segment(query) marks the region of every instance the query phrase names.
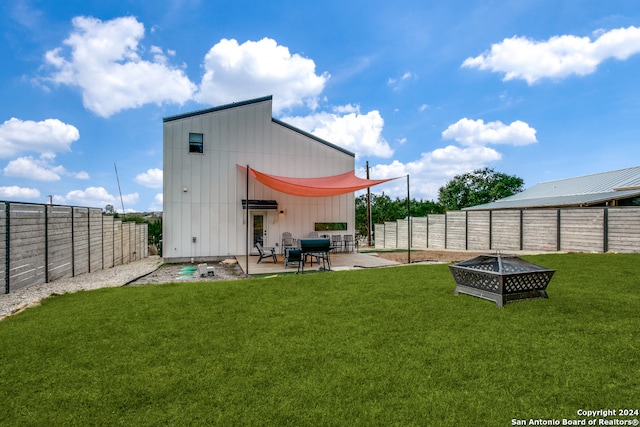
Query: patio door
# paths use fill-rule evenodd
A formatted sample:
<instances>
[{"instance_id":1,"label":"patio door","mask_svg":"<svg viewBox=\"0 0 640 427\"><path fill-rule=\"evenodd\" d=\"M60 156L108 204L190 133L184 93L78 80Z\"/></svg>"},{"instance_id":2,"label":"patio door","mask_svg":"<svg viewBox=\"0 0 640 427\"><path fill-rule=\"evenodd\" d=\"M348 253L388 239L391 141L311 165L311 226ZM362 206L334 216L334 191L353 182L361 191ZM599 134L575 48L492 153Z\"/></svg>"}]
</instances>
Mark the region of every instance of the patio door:
<instances>
[{"instance_id":1,"label":"patio door","mask_svg":"<svg viewBox=\"0 0 640 427\"><path fill-rule=\"evenodd\" d=\"M250 217L251 230L250 237L250 244L251 248L250 253L255 255L258 253L255 247L256 243L260 243L264 247L268 247L267 230L267 217L266 212L251 212Z\"/></svg>"}]
</instances>

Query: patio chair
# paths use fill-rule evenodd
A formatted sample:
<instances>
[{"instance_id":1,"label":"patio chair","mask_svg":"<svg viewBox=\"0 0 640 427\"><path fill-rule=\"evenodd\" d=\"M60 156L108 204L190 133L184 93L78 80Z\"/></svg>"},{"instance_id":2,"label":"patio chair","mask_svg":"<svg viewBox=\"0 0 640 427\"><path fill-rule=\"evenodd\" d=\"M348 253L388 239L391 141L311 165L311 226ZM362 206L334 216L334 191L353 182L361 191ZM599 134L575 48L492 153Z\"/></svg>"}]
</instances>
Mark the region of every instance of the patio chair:
<instances>
[{"instance_id":1,"label":"patio chair","mask_svg":"<svg viewBox=\"0 0 640 427\"><path fill-rule=\"evenodd\" d=\"M340 235L332 235L331 238L331 242L332 250L335 252L342 252L343 248L342 239Z\"/></svg>"},{"instance_id":2,"label":"patio chair","mask_svg":"<svg viewBox=\"0 0 640 427\"><path fill-rule=\"evenodd\" d=\"M344 235L344 251L347 252L352 252L354 248L354 240L353 235Z\"/></svg>"},{"instance_id":3,"label":"patio chair","mask_svg":"<svg viewBox=\"0 0 640 427\"><path fill-rule=\"evenodd\" d=\"M291 233L289 232L283 232L282 235L281 249L282 253L286 253L286 249L288 248L292 248L296 246L296 242Z\"/></svg>"},{"instance_id":4,"label":"patio chair","mask_svg":"<svg viewBox=\"0 0 640 427\"><path fill-rule=\"evenodd\" d=\"M318 232L314 231L308 234L308 238L317 238L319 237Z\"/></svg>"},{"instance_id":5,"label":"patio chair","mask_svg":"<svg viewBox=\"0 0 640 427\"><path fill-rule=\"evenodd\" d=\"M274 263L277 263L277 256L274 248L270 248L270 251L265 251L265 250L259 242L258 241L255 245L259 253L259 258L257 262L259 264L262 260L263 259L268 258L272 258Z\"/></svg>"},{"instance_id":6,"label":"patio chair","mask_svg":"<svg viewBox=\"0 0 640 427\"><path fill-rule=\"evenodd\" d=\"M304 260L301 249L295 248L288 248L285 253L285 261L284 259L285 270L289 264L297 265L298 269L297 273L299 273L301 268L303 266Z\"/></svg>"}]
</instances>

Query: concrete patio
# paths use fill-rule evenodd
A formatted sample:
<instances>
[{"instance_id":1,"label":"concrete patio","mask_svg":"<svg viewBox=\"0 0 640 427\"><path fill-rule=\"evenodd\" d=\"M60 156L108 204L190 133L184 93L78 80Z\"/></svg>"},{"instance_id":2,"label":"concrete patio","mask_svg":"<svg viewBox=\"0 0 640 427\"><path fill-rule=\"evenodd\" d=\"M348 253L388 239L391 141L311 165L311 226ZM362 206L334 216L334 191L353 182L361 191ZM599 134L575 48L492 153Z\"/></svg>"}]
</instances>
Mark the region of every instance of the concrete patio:
<instances>
[{"instance_id":1,"label":"concrete patio","mask_svg":"<svg viewBox=\"0 0 640 427\"><path fill-rule=\"evenodd\" d=\"M401 265L400 263L377 257L375 254L351 252L351 253L330 253L331 270L334 271L393 266ZM297 265L290 265L285 269L283 255L277 254L277 264L270 258L265 258L258 265L258 256L249 256L248 265L249 271L247 273L252 275L265 274L296 273L297 269ZM314 262L312 267L309 261L304 266L304 272L313 271L317 271L323 264ZM244 273L247 274L246 268L247 262L246 256L238 255L236 258Z\"/></svg>"}]
</instances>

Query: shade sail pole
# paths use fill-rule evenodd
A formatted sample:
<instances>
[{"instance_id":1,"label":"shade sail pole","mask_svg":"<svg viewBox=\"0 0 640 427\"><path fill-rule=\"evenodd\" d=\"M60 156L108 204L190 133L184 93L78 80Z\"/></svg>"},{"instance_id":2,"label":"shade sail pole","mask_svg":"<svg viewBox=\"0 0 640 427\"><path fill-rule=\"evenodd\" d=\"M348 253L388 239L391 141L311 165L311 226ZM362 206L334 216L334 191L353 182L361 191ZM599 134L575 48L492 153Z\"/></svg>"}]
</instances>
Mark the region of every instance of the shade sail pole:
<instances>
[{"instance_id":1,"label":"shade sail pole","mask_svg":"<svg viewBox=\"0 0 640 427\"><path fill-rule=\"evenodd\" d=\"M410 179L408 174L407 176L407 207L408 229L408 264L412 263L411 262L411 248L412 232L411 222L410 199Z\"/></svg>"},{"instance_id":2,"label":"shade sail pole","mask_svg":"<svg viewBox=\"0 0 640 427\"><path fill-rule=\"evenodd\" d=\"M367 198L366 202L367 218L367 246L371 248L371 240L372 232L371 228L372 224L371 205L371 196L370 187L367 187ZM370 162L366 161L366 179L368 180L370 179L369 172L369 163Z\"/></svg>"},{"instance_id":3,"label":"shade sail pole","mask_svg":"<svg viewBox=\"0 0 640 427\"><path fill-rule=\"evenodd\" d=\"M246 172L246 214L246 234L245 245L246 249L245 252L245 271L248 276L249 274L249 170L249 166L247 163Z\"/></svg>"}]
</instances>

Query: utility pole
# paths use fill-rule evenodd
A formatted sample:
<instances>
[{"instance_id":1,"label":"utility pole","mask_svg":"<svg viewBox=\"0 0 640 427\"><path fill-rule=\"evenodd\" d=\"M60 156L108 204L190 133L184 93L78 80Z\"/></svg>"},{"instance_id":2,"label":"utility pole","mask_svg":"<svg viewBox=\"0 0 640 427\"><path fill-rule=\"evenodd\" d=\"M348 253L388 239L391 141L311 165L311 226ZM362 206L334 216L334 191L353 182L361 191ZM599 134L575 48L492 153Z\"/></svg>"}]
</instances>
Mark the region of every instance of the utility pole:
<instances>
[{"instance_id":1,"label":"utility pole","mask_svg":"<svg viewBox=\"0 0 640 427\"><path fill-rule=\"evenodd\" d=\"M411 256L412 234L412 229L411 225L412 219L411 220L410 199L410 179L407 173L407 216L408 238L408 264L411 264Z\"/></svg>"},{"instance_id":2,"label":"utility pole","mask_svg":"<svg viewBox=\"0 0 640 427\"><path fill-rule=\"evenodd\" d=\"M115 161L114 163L114 167L117 180L118 188L122 206L123 216L123 222L125 218L125 211L122 194L120 184L117 168Z\"/></svg>"}]
</instances>

